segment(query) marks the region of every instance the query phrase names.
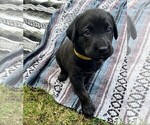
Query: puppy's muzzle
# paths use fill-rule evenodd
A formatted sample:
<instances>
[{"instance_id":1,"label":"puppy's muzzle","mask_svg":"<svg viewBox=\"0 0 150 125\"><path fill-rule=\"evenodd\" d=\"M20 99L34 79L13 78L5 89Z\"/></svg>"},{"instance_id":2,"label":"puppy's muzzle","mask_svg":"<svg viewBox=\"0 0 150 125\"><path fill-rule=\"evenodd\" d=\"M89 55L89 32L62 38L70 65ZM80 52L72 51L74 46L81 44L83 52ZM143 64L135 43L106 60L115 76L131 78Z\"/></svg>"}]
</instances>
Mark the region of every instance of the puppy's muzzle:
<instances>
[{"instance_id":1,"label":"puppy's muzzle","mask_svg":"<svg viewBox=\"0 0 150 125\"><path fill-rule=\"evenodd\" d=\"M105 60L113 54L113 47L110 45L106 46L97 47L92 51L91 52L91 58L93 58L93 60L97 60L104 59Z\"/></svg>"},{"instance_id":2,"label":"puppy's muzzle","mask_svg":"<svg viewBox=\"0 0 150 125\"><path fill-rule=\"evenodd\" d=\"M105 47L99 47L98 49L99 53L104 54L108 52L109 51L109 47L107 46L103 46Z\"/></svg>"}]
</instances>

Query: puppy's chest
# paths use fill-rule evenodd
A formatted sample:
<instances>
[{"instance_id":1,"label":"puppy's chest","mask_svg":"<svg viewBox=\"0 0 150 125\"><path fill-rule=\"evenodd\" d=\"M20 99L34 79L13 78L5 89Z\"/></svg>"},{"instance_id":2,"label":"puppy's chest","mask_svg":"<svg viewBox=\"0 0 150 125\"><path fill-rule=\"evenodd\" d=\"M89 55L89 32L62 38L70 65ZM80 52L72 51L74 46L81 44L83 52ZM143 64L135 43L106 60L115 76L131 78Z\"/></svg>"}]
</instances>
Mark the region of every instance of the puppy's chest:
<instances>
[{"instance_id":1,"label":"puppy's chest","mask_svg":"<svg viewBox=\"0 0 150 125\"><path fill-rule=\"evenodd\" d=\"M100 69L103 63L104 62L85 62L83 63L84 62L78 64L78 65L80 68L83 73L84 71L84 74L91 74L95 73L98 69Z\"/></svg>"}]
</instances>

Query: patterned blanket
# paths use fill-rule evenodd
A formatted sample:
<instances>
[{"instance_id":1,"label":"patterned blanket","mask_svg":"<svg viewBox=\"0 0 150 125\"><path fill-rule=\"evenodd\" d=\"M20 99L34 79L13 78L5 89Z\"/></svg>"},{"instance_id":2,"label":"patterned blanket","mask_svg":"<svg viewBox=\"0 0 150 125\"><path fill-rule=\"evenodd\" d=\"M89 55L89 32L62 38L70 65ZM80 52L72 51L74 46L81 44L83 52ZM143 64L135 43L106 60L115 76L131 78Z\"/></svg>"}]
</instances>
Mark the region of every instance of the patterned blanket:
<instances>
[{"instance_id":1,"label":"patterned blanket","mask_svg":"<svg viewBox=\"0 0 150 125\"><path fill-rule=\"evenodd\" d=\"M55 53L59 46L65 41L66 35L65 31L74 18L80 13L91 8L101 8L111 13L114 17L117 24L119 36L117 40L113 40L114 53L104 64L101 70L97 71L91 80L91 84L87 86L88 90L96 108L94 116L110 122L115 123L122 121L127 124L132 123L139 124L143 121L146 125L150 124L150 106L149 108L150 100L150 50L149 33L150 27L150 5L150 1L144 0L141 1L137 0L129 0L127 5L127 0L79 0L81 1L73 0L69 0L62 5L63 2L52 3L46 4L49 2L40 3L35 0L33 1L26 1L23 7L19 0L12 6L1 4L0 7L5 18L0 18L0 24L4 30L0 31L2 34L0 37L0 49L3 53L0 62L0 82L6 85L10 85L14 87L21 87L24 85L30 85L34 87L39 87L45 90L53 96L57 102L63 105L74 109L80 112L81 108L78 98L74 93L69 78L64 82L59 82L57 78L60 71L60 69L55 60ZM131 49L129 54L127 56L127 13L131 18L137 31L137 35L136 39L128 38L128 45ZM23 61L23 49L21 41L23 39L23 43L25 56ZM23 19L22 21L20 11L24 9ZM17 12L10 15L8 11L10 10ZM52 15L49 22L48 21L51 13ZM21 33L22 31L24 36L22 39ZM15 16L15 18L11 18L11 16ZM42 39L40 38L44 32ZM24 33L22 27L22 25L24 28ZM10 27L9 31L7 27Z\"/></svg>"}]
</instances>

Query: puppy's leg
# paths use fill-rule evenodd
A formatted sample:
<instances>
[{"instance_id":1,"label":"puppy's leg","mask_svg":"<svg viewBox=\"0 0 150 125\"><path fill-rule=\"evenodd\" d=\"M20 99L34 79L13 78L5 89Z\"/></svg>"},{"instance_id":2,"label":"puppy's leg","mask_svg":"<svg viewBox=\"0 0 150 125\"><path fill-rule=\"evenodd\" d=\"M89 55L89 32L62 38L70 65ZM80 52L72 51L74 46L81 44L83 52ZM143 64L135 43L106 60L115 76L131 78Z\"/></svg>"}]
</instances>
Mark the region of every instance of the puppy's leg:
<instances>
[{"instance_id":1,"label":"puppy's leg","mask_svg":"<svg viewBox=\"0 0 150 125\"><path fill-rule=\"evenodd\" d=\"M60 67L61 71L58 77L58 80L61 81L65 81L68 77L68 76L67 72L66 72L58 58L56 58L56 60L58 64Z\"/></svg>"},{"instance_id":2,"label":"puppy's leg","mask_svg":"<svg viewBox=\"0 0 150 125\"><path fill-rule=\"evenodd\" d=\"M84 114L88 117L92 117L95 111L95 107L93 105L89 95L84 85L84 78L78 73L76 74L72 74L70 75L70 79L74 89L75 94L78 96L81 103L82 109L83 114Z\"/></svg>"},{"instance_id":3,"label":"puppy's leg","mask_svg":"<svg viewBox=\"0 0 150 125\"><path fill-rule=\"evenodd\" d=\"M60 82L65 81L68 77L68 76L64 71L64 69L63 71L61 67L61 71L58 77L58 79Z\"/></svg>"},{"instance_id":4,"label":"puppy's leg","mask_svg":"<svg viewBox=\"0 0 150 125\"><path fill-rule=\"evenodd\" d=\"M87 91L90 85L90 82L92 81L90 81L92 77L92 74L88 74L90 75L86 75L84 82L84 84Z\"/></svg>"}]
</instances>

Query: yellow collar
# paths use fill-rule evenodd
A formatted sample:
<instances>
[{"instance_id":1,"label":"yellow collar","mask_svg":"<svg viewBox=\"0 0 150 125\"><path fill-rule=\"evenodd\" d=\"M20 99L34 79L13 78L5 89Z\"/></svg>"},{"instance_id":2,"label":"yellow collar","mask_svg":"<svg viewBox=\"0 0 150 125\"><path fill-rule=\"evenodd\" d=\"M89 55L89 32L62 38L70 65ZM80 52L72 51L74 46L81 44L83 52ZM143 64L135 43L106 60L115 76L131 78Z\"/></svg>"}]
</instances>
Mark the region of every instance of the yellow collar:
<instances>
[{"instance_id":1,"label":"yellow collar","mask_svg":"<svg viewBox=\"0 0 150 125\"><path fill-rule=\"evenodd\" d=\"M74 51L75 55L84 60L92 60L92 59L83 55L79 53L74 49Z\"/></svg>"}]
</instances>

